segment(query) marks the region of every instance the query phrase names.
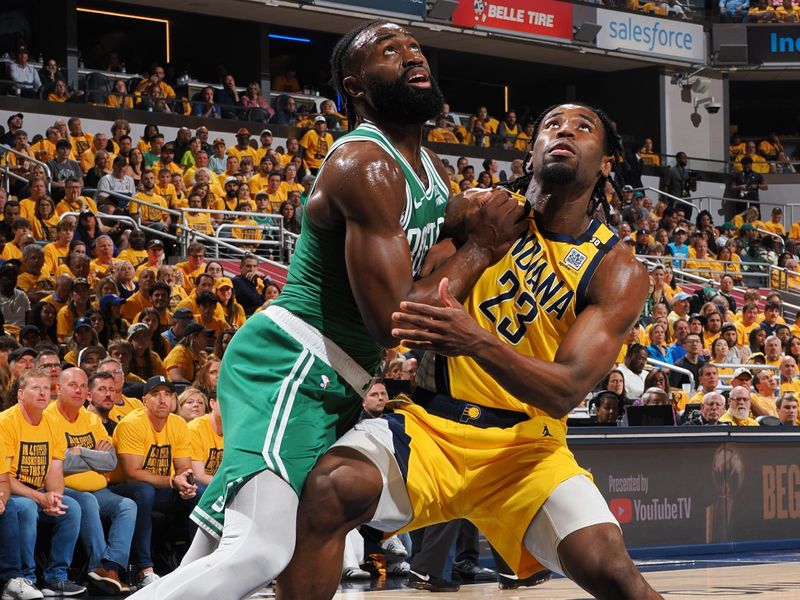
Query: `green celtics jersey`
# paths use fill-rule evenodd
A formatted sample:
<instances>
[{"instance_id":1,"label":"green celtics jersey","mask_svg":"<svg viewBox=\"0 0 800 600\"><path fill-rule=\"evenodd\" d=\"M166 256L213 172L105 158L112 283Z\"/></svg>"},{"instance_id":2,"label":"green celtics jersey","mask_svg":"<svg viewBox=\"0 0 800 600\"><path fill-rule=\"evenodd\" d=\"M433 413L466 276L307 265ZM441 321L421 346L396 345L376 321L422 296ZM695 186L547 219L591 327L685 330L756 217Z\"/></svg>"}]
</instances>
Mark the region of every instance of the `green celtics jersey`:
<instances>
[{"instance_id":1,"label":"green celtics jersey","mask_svg":"<svg viewBox=\"0 0 800 600\"><path fill-rule=\"evenodd\" d=\"M345 236L343 230L329 231L318 227L306 216L301 234L288 273L287 284L275 302L315 327L340 347L370 373L378 366L382 349L368 334L352 292L345 263ZM406 233L411 252L413 275L418 276L427 252L437 240L442 225L450 187L441 178L428 154L420 149L420 155L428 183L426 187L404 157L393 145L387 136L373 124L363 122L359 127L337 140L330 149L329 156L339 147L351 141L369 141L378 145L398 163L405 176L406 200L400 223Z\"/></svg>"}]
</instances>

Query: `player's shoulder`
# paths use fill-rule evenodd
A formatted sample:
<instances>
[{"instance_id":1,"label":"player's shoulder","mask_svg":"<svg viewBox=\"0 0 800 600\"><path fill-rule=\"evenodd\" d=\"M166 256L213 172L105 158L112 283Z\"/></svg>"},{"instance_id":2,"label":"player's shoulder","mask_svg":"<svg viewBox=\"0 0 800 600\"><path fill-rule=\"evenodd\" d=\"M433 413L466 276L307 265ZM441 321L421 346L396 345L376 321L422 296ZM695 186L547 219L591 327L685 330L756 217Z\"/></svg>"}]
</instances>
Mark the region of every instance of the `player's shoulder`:
<instances>
[{"instance_id":1,"label":"player's shoulder","mask_svg":"<svg viewBox=\"0 0 800 600\"><path fill-rule=\"evenodd\" d=\"M600 263L593 279L590 294L596 298L614 299L637 298L641 295L643 300L647 293L649 284L648 274L645 267L630 251L623 243L617 243Z\"/></svg>"}]
</instances>

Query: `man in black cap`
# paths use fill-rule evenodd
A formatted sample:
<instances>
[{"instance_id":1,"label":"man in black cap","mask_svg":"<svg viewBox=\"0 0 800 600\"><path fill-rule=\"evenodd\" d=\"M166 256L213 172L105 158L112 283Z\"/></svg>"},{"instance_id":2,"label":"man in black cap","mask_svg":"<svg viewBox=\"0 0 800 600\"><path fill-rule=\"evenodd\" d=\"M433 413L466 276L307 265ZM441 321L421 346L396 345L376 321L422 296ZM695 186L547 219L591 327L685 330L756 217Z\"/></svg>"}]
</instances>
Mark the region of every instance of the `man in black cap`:
<instances>
[{"instance_id":1,"label":"man in black cap","mask_svg":"<svg viewBox=\"0 0 800 600\"><path fill-rule=\"evenodd\" d=\"M33 348L27 347L19 347L10 353L8 356L9 371L13 379L18 379L24 372L35 368L35 360L37 353Z\"/></svg>"},{"instance_id":2,"label":"man in black cap","mask_svg":"<svg viewBox=\"0 0 800 600\"><path fill-rule=\"evenodd\" d=\"M172 315L172 325L161 334L168 344L170 349L174 347L185 335L185 330L187 325L192 322L194 318L191 310L187 308L178 308Z\"/></svg>"},{"instance_id":3,"label":"man in black cap","mask_svg":"<svg viewBox=\"0 0 800 600\"><path fill-rule=\"evenodd\" d=\"M0 140L1 143L9 146L13 146L15 132L22 129L24 116L22 113L14 113L7 118L7 130Z\"/></svg>"},{"instance_id":4,"label":"man in black cap","mask_svg":"<svg viewBox=\"0 0 800 600\"><path fill-rule=\"evenodd\" d=\"M144 386L143 402L144 411L131 413L116 426L113 437L125 482L110 487L114 493L133 499L138 509L133 540L133 560L137 567L139 586L146 586L159 578L154 572L150 546L152 534L152 514L154 510L170 515L172 522L188 522L187 516L196 503L196 487L191 467L191 451L188 427L184 420L170 411L176 400L173 384L163 376L155 376L148 379Z\"/></svg>"},{"instance_id":5,"label":"man in black cap","mask_svg":"<svg viewBox=\"0 0 800 600\"><path fill-rule=\"evenodd\" d=\"M5 263L0 268L0 312L2 312L6 331L17 332L25 323L25 318L26 314L30 309L30 302L27 296L21 289L17 288L18 267L13 264Z\"/></svg>"}]
</instances>

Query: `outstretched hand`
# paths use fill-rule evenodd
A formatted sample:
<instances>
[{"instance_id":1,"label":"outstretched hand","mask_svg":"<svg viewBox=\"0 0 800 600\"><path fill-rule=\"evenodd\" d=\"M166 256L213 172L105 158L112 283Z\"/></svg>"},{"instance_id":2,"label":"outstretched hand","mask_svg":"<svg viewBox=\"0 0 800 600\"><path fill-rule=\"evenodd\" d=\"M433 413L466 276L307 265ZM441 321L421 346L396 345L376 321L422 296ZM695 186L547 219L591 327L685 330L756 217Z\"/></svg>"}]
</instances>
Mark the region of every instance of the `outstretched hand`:
<instances>
[{"instance_id":1,"label":"outstretched hand","mask_svg":"<svg viewBox=\"0 0 800 600\"><path fill-rule=\"evenodd\" d=\"M405 347L434 352L449 356L472 355L493 336L481 328L478 324L463 308L456 298L451 295L448 289L448 278L443 278L439 285L439 297L442 307L406 301L401 303L400 310L392 315L394 326L391 334Z\"/></svg>"}]
</instances>

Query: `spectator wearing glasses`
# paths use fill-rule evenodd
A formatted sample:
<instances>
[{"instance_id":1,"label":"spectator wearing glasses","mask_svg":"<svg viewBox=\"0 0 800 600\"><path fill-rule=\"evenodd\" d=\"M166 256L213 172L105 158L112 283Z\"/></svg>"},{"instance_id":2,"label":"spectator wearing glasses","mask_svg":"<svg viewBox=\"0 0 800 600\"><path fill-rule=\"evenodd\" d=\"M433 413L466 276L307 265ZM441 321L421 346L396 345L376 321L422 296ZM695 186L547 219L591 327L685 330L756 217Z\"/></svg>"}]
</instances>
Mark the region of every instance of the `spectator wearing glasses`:
<instances>
[{"instance_id":1,"label":"spectator wearing glasses","mask_svg":"<svg viewBox=\"0 0 800 600\"><path fill-rule=\"evenodd\" d=\"M751 398L750 393L745 387L737 386L730 391L728 403L728 409L719 419L719 423L734 426L759 426L758 422L750 417L750 410Z\"/></svg>"}]
</instances>

